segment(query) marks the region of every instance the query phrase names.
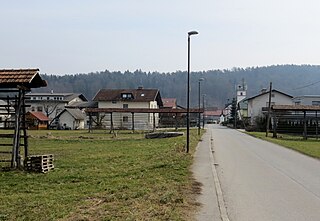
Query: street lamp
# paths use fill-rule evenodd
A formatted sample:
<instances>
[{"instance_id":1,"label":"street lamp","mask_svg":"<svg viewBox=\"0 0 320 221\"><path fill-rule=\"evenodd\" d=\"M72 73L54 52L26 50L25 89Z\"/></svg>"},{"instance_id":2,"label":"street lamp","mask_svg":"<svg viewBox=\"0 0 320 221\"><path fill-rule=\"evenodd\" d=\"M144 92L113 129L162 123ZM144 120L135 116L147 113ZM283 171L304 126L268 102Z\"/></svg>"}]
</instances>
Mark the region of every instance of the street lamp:
<instances>
[{"instance_id":1,"label":"street lamp","mask_svg":"<svg viewBox=\"0 0 320 221\"><path fill-rule=\"evenodd\" d=\"M190 152L189 151L189 147L190 133L190 121L189 117L190 107L190 98L189 100L190 94L190 36L192 35L196 35L199 33L196 31L191 31L189 32L188 33L188 70L187 87L187 138L186 153Z\"/></svg>"},{"instance_id":2,"label":"street lamp","mask_svg":"<svg viewBox=\"0 0 320 221\"><path fill-rule=\"evenodd\" d=\"M202 95L203 98L202 99L203 104L202 105L203 111L205 111L205 96L207 95L203 94ZM203 129L205 125L205 113L203 113L203 120L202 125L203 123Z\"/></svg>"},{"instance_id":3,"label":"street lamp","mask_svg":"<svg viewBox=\"0 0 320 221\"><path fill-rule=\"evenodd\" d=\"M198 113L199 111L198 116L198 135L200 135L201 123L201 116L200 112L201 106L200 102L202 101L200 101L201 97L201 81L205 80L203 79L205 78L199 78L198 83L198 93L199 91L198 96Z\"/></svg>"}]
</instances>

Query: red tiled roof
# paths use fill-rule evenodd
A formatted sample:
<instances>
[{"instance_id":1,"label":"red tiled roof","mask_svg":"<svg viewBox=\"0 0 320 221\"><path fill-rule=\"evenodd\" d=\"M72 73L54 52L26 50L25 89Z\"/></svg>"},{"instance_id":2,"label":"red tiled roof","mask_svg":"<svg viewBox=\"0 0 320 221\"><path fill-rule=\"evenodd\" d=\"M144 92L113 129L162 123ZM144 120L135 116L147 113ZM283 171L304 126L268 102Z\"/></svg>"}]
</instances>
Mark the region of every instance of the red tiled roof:
<instances>
[{"instance_id":1,"label":"red tiled roof","mask_svg":"<svg viewBox=\"0 0 320 221\"><path fill-rule=\"evenodd\" d=\"M30 88L44 87L48 85L47 84L46 81L42 80L39 74L39 69L2 69L4 70L0 70L0 88L3 87L9 88L10 87L17 87L18 85L23 86Z\"/></svg>"},{"instance_id":2,"label":"red tiled roof","mask_svg":"<svg viewBox=\"0 0 320 221\"><path fill-rule=\"evenodd\" d=\"M206 111L208 110L204 111L204 115L207 116L219 116L223 113L224 114L222 110L210 111Z\"/></svg>"},{"instance_id":3,"label":"red tiled roof","mask_svg":"<svg viewBox=\"0 0 320 221\"><path fill-rule=\"evenodd\" d=\"M29 114L41 121L49 121L50 119L41 112L28 112Z\"/></svg>"},{"instance_id":4,"label":"red tiled roof","mask_svg":"<svg viewBox=\"0 0 320 221\"><path fill-rule=\"evenodd\" d=\"M162 98L163 106L165 107L176 108L177 104L176 106L176 98Z\"/></svg>"}]
</instances>

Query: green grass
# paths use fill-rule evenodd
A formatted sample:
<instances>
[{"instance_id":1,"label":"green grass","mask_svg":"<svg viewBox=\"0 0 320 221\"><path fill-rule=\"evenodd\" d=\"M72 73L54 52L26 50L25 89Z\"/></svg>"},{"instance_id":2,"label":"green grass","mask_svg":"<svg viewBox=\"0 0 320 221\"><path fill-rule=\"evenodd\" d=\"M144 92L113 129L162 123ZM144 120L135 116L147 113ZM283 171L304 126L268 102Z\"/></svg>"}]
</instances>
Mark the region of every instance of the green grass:
<instances>
[{"instance_id":1,"label":"green grass","mask_svg":"<svg viewBox=\"0 0 320 221\"><path fill-rule=\"evenodd\" d=\"M280 145L297 151L312 157L320 159L320 140L313 138L308 138L308 140L303 140L303 138L296 136L282 135L278 135L278 138L272 138L270 133L268 137L265 137L265 132L245 132L248 134L261 139Z\"/></svg>"},{"instance_id":2,"label":"green grass","mask_svg":"<svg viewBox=\"0 0 320 221\"><path fill-rule=\"evenodd\" d=\"M54 154L55 160L55 170L46 174L31 173L20 171L0 171L0 220L115 220L190 220L192 213L197 206L194 200L196 185L189 168L192 163L192 154L184 154L185 136L167 139L144 139L144 133L119 133L117 136L101 131L90 134L85 131L30 131L30 154ZM196 130L191 130L191 152L193 152L199 139Z\"/></svg>"}]
</instances>

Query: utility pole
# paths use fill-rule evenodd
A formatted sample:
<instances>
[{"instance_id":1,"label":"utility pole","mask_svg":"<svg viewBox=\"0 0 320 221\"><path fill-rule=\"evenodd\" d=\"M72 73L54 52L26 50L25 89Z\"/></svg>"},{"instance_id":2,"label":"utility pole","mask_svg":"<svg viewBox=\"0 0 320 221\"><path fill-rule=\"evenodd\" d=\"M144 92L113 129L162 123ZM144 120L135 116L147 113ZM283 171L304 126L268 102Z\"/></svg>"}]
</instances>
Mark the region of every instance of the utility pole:
<instances>
[{"instance_id":1,"label":"utility pole","mask_svg":"<svg viewBox=\"0 0 320 221\"><path fill-rule=\"evenodd\" d=\"M269 97L268 112L267 116L266 129L266 137L268 137L269 125L270 119L271 105L272 89L272 82L270 82Z\"/></svg>"}]
</instances>

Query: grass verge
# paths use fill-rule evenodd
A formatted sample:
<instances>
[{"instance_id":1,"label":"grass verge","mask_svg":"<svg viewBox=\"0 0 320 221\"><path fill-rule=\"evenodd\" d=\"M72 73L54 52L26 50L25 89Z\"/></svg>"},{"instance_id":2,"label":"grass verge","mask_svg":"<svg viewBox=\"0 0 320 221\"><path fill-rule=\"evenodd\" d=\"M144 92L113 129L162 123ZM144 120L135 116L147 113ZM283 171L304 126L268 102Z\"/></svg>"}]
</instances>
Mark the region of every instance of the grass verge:
<instances>
[{"instance_id":1,"label":"grass verge","mask_svg":"<svg viewBox=\"0 0 320 221\"><path fill-rule=\"evenodd\" d=\"M245 132L248 134L261 139L280 145L285 147L291 149L295 150L309 156L320 159L320 140L313 138L308 138L308 140L302 140L304 139L298 136L282 135L278 135L278 138L272 138L271 135L269 137L265 137L265 132Z\"/></svg>"},{"instance_id":2,"label":"grass verge","mask_svg":"<svg viewBox=\"0 0 320 221\"><path fill-rule=\"evenodd\" d=\"M191 130L190 143L190 154L184 154L185 136L167 139L144 139L144 133L122 133L117 136L102 131L91 134L84 131L30 131L30 154L55 154L55 170L46 174L29 173L21 171L0 171L0 220L121 220L191 220L192 212L197 206L194 200L194 189L198 189L193 179L189 168L192 163L192 155L200 138L195 130Z\"/></svg>"}]
</instances>

